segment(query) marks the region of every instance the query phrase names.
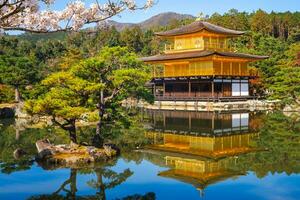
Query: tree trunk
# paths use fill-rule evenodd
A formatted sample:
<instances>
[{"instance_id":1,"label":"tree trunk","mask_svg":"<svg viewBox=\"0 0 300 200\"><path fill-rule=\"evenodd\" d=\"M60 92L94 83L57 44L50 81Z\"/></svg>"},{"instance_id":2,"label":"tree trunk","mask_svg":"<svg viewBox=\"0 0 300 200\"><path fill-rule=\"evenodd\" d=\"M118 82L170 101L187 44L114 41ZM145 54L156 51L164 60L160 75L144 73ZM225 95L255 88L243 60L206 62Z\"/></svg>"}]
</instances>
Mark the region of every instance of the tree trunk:
<instances>
[{"instance_id":1,"label":"tree trunk","mask_svg":"<svg viewBox=\"0 0 300 200\"><path fill-rule=\"evenodd\" d=\"M96 173L97 179L97 183L99 187L99 193L98 191L99 199L104 200L106 200L106 196L105 191L106 190L105 186L103 182L102 174L100 173Z\"/></svg>"},{"instance_id":2,"label":"tree trunk","mask_svg":"<svg viewBox=\"0 0 300 200\"><path fill-rule=\"evenodd\" d=\"M16 135L15 136L15 137L17 141L20 139L20 131L17 127L15 130Z\"/></svg>"},{"instance_id":3,"label":"tree trunk","mask_svg":"<svg viewBox=\"0 0 300 200\"><path fill-rule=\"evenodd\" d=\"M77 140L76 129L75 120L71 120L71 124L69 128L68 128L70 140L71 140L71 144L77 144Z\"/></svg>"},{"instance_id":4,"label":"tree trunk","mask_svg":"<svg viewBox=\"0 0 300 200\"><path fill-rule=\"evenodd\" d=\"M102 130L103 122L102 124L103 120L104 112L105 112L104 99L103 90L102 90L100 95L100 99L98 104L97 104L99 119L98 123L97 124L95 137L94 135L93 140L92 142L93 146L100 148L103 146L103 139L101 131Z\"/></svg>"},{"instance_id":5,"label":"tree trunk","mask_svg":"<svg viewBox=\"0 0 300 200\"><path fill-rule=\"evenodd\" d=\"M76 199L77 187L77 170L75 169L71 169L70 182L70 187L71 199L74 200Z\"/></svg>"},{"instance_id":6,"label":"tree trunk","mask_svg":"<svg viewBox=\"0 0 300 200\"><path fill-rule=\"evenodd\" d=\"M19 88L19 86L15 86L15 100L16 104L15 111L15 117L19 118L23 118L28 116L24 113L23 112L24 102L22 100L21 94Z\"/></svg>"},{"instance_id":7,"label":"tree trunk","mask_svg":"<svg viewBox=\"0 0 300 200\"><path fill-rule=\"evenodd\" d=\"M77 141L76 130L69 130L69 135L71 142L72 143L77 144Z\"/></svg>"},{"instance_id":8,"label":"tree trunk","mask_svg":"<svg viewBox=\"0 0 300 200\"><path fill-rule=\"evenodd\" d=\"M15 88L15 101L16 103L20 103L21 101L21 97L20 93L19 88L17 85Z\"/></svg>"}]
</instances>

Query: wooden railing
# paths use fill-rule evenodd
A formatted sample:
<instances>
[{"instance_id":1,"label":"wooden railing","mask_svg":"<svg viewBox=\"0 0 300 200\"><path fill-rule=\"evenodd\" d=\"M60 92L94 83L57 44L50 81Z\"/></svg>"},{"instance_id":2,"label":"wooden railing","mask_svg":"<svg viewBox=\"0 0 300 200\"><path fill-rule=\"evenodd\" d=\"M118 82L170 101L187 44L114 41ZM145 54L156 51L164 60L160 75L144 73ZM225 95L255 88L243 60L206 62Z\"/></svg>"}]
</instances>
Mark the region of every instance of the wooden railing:
<instances>
[{"instance_id":1,"label":"wooden railing","mask_svg":"<svg viewBox=\"0 0 300 200\"><path fill-rule=\"evenodd\" d=\"M246 67L247 68L242 68L236 69L232 68L224 70L219 68L215 66L213 66L209 68L200 68L196 70L191 70L189 66L181 67L181 69L166 69L162 66L158 67L154 67L153 72L152 71L153 78L157 78L178 77L184 77L205 76L248 76L255 77L259 76L258 70L252 68L250 69Z\"/></svg>"},{"instance_id":2,"label":"wooden railing","mask_svg":"<svg viewBox=\"0 0 300 200\"><path fill-rule=\"evenodd\" d=\"M258 97L256 96L231 96L229 97L220 95L212 96L191 96L185 95L187 96L157 96L156 94L155 99L157 101L199 101L212 102L219 101L223 102L232 101L239 101L254 100L258 99Z\"/></svg>"},{"instance_id":3,"label":"wooden railing","mask_svg":"<svg viewBox=\"0 0 300 200\"><path fill-rule=\"evenodd\" d=\"M205 43L204 46L199 46L195 45L191 46L183 46L180 48L175 48L174 44L165 44L165 53L171 53L178 52L198 50L209 50L214 51L229 52L233 52L235 48L229 45L225 45L221 43Z\"/></svg>"}]
</instances>

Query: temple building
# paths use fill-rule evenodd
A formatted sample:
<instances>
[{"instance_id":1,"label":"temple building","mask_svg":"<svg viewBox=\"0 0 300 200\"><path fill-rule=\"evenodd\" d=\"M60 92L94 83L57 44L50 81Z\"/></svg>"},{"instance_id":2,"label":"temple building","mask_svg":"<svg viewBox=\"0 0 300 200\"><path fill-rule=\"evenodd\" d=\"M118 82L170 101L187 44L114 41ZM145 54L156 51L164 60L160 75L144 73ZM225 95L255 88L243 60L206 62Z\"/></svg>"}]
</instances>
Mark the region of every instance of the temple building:
<instances>
[{"instance_id":1,"label":"temple building","mask_svg":"<svg viewBox=\"0 0 300 200\"><path fill-rule=\"evenodd\" d=\"M254 97L251 91L251 80L258 77L258 73L256 69L247 65L251 62L268 58L268 56L262 56L238 53L232 47L232 39L245 33L241 31L232 30L201 21L197 21L183 27L163 32L156 33L156 35L168 41L163 54L141 58L145 63L149 63L153 66L151 83L154 95L156 100L194 100L198 101L223 100L229 101L244 100Z\"/></svg>"}]
</instances>

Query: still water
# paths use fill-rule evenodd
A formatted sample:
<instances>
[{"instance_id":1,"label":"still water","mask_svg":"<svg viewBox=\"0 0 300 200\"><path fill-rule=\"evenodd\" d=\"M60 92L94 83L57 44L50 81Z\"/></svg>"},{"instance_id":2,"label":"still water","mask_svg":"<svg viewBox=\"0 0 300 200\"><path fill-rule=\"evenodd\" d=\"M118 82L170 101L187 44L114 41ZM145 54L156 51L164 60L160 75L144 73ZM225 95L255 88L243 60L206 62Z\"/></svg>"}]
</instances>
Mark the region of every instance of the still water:
<instances>
[{"instance_id":1,"label":"still water","mask_svg":"<svg viewBox=\"0 0 300 200\"><path fill-rule=\"evenodd\" d=\"M300 199L300 119L295 116L287 116L279 112L266 113L241 111L230 113L167 111L148 111L140 114L129 129L111 128L110 136L112 141L122 147L122 152L119 157L107 163L98 163L70 169L57 166L47 166L34 162L35 151L34 142L42 138L48 138L55 143L63 143L67 138L63 131L49 127L41 128L25 128L21 121L4 120L0 121L0 200L35 199L141 199L149 200L156 199L275 199ZM80 139L84 140L94 131L94 127L84 127L79 130ZM21 148L27 152L25 156L18 158L12 154L16 148Z\"/></svg>"}]
</instances>

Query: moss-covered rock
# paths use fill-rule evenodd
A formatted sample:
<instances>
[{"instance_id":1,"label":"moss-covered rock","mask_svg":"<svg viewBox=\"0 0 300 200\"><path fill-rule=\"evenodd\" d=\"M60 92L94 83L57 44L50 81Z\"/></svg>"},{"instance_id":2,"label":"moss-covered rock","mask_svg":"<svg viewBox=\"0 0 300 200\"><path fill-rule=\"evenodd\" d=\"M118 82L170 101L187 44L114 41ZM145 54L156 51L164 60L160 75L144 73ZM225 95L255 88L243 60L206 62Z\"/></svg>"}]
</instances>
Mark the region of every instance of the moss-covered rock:
<instances>
[{"instance_id":1,"label":"moss-covered rock","mask_svg":"<svg viewBox=\"0 0 300 200\"><path fill-rule=\"evenodd\" d=\"M53 163L54 164L59 164L67 166L71 166L75 164L91 163L98 161L105 161L117 156L119 150L112 145L103 145L103 148L98 148L91 146L84 146L72 144L70 145L55 145L51 144L48 140L40 140L36 142L36 146L38 151L37 160L46 162L49 164Z\"/></svg>"}]
</instances>

